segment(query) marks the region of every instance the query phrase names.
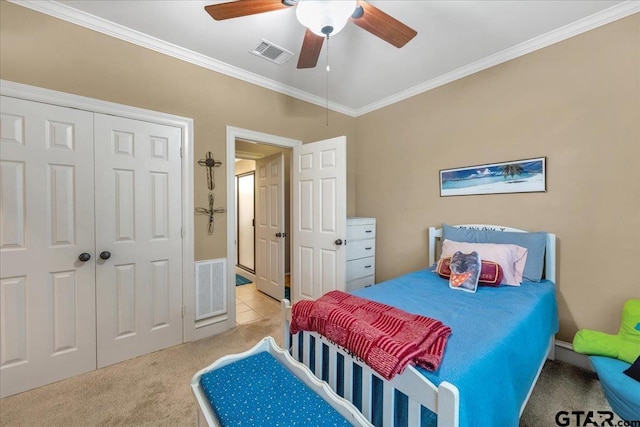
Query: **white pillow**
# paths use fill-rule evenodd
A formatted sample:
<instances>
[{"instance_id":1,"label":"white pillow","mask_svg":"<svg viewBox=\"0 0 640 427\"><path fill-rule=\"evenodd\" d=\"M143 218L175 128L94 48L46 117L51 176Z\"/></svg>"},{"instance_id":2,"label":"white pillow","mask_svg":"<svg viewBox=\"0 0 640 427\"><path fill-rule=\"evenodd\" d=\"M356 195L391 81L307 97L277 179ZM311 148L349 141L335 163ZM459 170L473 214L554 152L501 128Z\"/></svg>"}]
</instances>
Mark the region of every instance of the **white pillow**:
<instances>
[{"instance_id":1,"label":"white pillow","mask_svg":"<svg viewBox=\"0 0 640 427\"><path fill-rule=\"evenodd\" d=\"M499 264L503 271L503 277L502 284L514 286L519 286L523 279L523 273L526 261L528 250L521 246L510 244L478 243L457 242L445 239L442 245L442 249L441 258L451 257L455 252L460 251L464 253L478 252L482 260L495 262Z\"/></svg>"}]
</instances>

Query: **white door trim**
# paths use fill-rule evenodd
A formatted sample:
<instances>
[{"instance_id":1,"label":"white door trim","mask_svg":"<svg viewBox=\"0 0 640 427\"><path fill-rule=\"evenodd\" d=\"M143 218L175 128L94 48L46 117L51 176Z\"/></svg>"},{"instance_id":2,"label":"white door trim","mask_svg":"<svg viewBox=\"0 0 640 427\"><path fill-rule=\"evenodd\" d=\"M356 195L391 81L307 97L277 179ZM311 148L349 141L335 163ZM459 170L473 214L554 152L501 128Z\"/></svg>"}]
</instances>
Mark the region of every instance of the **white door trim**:
<instances>
[{"instance_id":1,"label":"white door trim","mask_svg":"<svg viewBox=\"0 0 640 427\"><path fill-rule=\"evenodd\" d=\"M8 81L0 79L0 91L1 95L95 112L178 127L182 132L182 207L183 233L182 248L183 312L183 342L195 340L194 305L195 301L194 278L194 228L193 159L193 119L185 117L114 103L101 100Z\"/></svg>"},{"instance_id":2,"label":"white door trim","mask_svg":"<svg viewBox=\"0 0 640 427\"><path fill-rule=\"evenodd\" d=\"M237 138L251 143L271 145L286 148L291 148L302 145L302 141L294 139L263 133L231 126L227 126L226 150L227 156L227 209L226 213L227 229L227 259L229 267L227 271L228 301L230 323L227 329L235 326L235 320L236 316L235 307L235 276L236 254L235 232L236 228L235 195L234 187L235 183L235 142Z\"/></svg>"}]
</instances>

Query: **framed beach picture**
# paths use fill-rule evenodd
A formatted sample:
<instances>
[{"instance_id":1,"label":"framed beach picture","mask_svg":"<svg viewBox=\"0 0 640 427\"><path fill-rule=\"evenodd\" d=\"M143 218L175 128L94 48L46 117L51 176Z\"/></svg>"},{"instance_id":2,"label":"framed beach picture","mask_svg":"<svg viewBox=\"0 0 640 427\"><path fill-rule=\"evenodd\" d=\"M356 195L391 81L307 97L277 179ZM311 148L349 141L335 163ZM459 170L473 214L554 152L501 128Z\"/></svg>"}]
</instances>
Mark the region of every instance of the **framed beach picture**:
<instances>
[{"instance_id":1,"label":"framed beach picture","mask_svg":"<svg viewBox=\"0 0 640 427\"><path fill-rule=\"evenodd\" d=\"M546 157L522 160L450 169L440 170L440 196L447 196L513 193L536 192L546 192Z\"/></svg>"}]
</instances>

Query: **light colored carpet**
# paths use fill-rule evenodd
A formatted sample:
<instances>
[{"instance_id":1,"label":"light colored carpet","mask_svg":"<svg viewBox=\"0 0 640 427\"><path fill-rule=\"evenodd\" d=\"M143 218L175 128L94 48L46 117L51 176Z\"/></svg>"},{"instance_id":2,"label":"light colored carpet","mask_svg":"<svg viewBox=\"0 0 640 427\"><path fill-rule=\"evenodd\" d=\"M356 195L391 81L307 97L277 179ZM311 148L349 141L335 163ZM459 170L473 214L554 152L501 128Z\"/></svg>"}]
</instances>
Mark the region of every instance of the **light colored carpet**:
<instances>
[{"instance_id":1,"label":"light colored carpet","mask_svg":"<svg viewBox=\"0 0 640 427\"><path fill-rule=\"evenodd\" d=\"M597 411L611 411L611 407L607 402L596 374L563 362L547 361L542 369L541 374L520 420L520 427L558 426L565 423L561 418L560 423L556 423L556 414L560 411L565 411L569 413L573 411L594 411L593 421L600 425L605 418L597 414ZM579 425L574 415L569 425L572 426L583 425L586 416L582 416ZM614 413L613 425L624 425L622 420Z\"/></svg>"},{"instance_id":2,"label":"light colored carpet","mask_svg":"<svg viewBox=\"0 0 640 427\"><path fill-rule=\"evenodd\" d=\"M195 426L196 416L196 402L190 388L190 382L193 375L223 355L247 350L265 336L272 335L281 346L279 316L243 325L217 336L173 347L55 383L0 400L0 426Z\"/></svg>"},{"instance_id":3,"label":"light colored carpet","mask_svg":"<svg viewBox=\"0 0 640 427\"><path fill-rule=\"evenodd\" d=\"M194 373L211 363L222 355L241 352L249 348L264 336L271 335L281 344L279 324L280 316L246 324L220 335L190 343L180 345L0 400L0 426L194 426L196 418L196 404L190 388L190 380ZM589 410L611 410L604 398L598 381L592 373L558 362L547 362L521 420L520 427L554 426L556 411Z\"/></svg>"}]
</instances>

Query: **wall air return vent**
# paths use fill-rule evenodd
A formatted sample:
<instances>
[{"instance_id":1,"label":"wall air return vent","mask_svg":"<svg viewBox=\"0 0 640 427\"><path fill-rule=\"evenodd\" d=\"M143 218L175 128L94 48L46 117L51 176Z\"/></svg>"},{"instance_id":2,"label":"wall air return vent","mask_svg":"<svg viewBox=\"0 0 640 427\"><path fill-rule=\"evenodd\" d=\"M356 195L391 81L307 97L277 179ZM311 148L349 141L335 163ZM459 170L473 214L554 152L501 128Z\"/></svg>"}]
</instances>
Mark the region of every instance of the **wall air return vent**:
<instances>
[{"instance_id":1,"label":"wall air return vent","mask_svg":"<svg viewBox=\"0 0 640 427\"><path fill-rule=\"evenodd\" d=\"M270 42L263 39L261 43L252 51L250 53L280 65L284 64L288 60L295 54L282 48Z\"/></svg>"},{"instance_id":2,"label":"wall air return vent","mask_svg":"<svg viewBox=\"0 0 640 427\"><path fill-rule=\"evenodd\" d=\"M220 258L195 262L195 320L198 321L227 313L227 287L226 258Z\"/></svg>"}]
</instances>

